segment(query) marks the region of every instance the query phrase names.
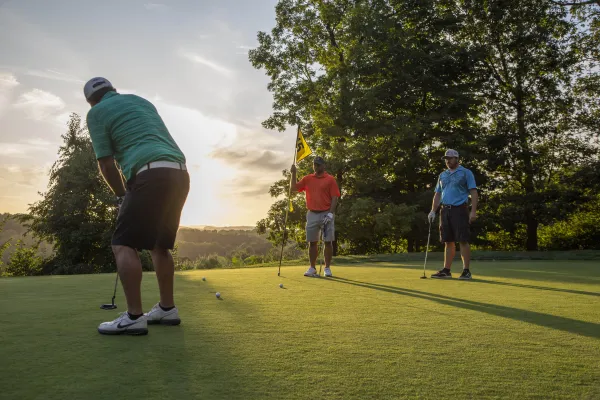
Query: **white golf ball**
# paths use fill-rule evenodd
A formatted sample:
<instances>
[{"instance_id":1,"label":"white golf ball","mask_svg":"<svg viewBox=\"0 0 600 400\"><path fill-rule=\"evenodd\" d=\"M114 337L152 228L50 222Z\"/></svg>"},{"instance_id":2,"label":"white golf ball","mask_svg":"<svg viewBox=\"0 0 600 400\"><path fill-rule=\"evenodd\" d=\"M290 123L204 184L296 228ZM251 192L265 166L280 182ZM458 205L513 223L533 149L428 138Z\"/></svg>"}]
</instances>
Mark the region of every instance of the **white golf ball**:
<instances>
[{"instance_id":1,"label":"white golf ball","mask_svg":"<svg viewBox=\"0 0 600 400\"><path fill-rule=\"evenodd\" d=\"M217 292L216 294L216 298L220 298L221 296L220 292Z\"/></svg>"},{"instance_id":2,"label":"white golf ball","mask_svg":"<svg viewBox=\"0 0 600 400\"><path fill-rule=\"evenodd\" d=\"M279 286L281 288L285 287L284 286L283 283L280 283Z\"/></svg>"},{"instance_id":3,"label":"white golf ball","mask_svg":"<svg viewBox=\"0 0 600 400\"><path fill-rule=\"evenodd\" d=\"M206 281L206 277L202 277L202 281Z\"/></svg>"}]
</instances>

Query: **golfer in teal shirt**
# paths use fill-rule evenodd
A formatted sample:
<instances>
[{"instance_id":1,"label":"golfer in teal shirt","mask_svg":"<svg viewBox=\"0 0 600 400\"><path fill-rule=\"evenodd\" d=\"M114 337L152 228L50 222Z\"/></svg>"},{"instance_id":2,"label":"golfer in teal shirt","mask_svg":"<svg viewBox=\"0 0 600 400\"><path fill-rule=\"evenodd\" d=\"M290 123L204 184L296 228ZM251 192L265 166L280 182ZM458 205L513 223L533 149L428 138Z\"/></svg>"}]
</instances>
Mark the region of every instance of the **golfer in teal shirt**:
<instances>
[{"instance_id":1,"label":"golfer in teal shirt","mask_svg":"<svg viewBox=\"0 0 600 400\"><path fill-rule=\"evenodd\" d=\"M456 150L448 149L443 158L448 169L440 174L436 187L431 211L428 216L430 223L434 221L437 209L441 207L440 216L440 239L445 245L444 268L430 277L440 279L452 278L451 271L452 261L455 255L456 242L460 242L460 248L463 265L463 271L459 279L469 281L472 277L470 270L470 224L475 221L478 197L475 179L473 173L459 164L459 155ZM471 212L468 211L468 201L471 195Z\"/></svg>"},{"instance_id":2,"label":"golfer in teal shirt","mask_svg":"<svg viewBox=\"0 0 600 400\"><path fill-rule=\"evenodd\" d=\"M144 335L148 333L147 324L179 325L180 321L178 310L175 306L173 290L174 276L174 261L170 252L174 247L182 210L188 194L190 181L186 166L185 156L175 142L153 104L139 96L119 94L106 78L93 78L84 86L84 95L91 108L87 116L87 124L100 171L106 182L117 196L119 211L115 230L111 242L127 303L127 311L113 321L102 323L98 328L99 333L114 335L119 334ZM159 285L160 301L147 313L143 314L141 294L142 266L137 252L144 249L150 251Z\"/></svg>"}]
</instances>

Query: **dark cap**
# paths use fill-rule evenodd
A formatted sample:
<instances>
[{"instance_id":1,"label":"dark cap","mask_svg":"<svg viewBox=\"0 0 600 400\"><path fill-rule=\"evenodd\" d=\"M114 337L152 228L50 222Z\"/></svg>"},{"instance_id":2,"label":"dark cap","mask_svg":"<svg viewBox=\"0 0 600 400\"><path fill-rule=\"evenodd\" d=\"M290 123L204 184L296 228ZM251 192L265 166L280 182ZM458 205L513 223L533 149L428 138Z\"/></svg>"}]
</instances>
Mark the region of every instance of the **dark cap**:
<instances>
[{"instance_id":1,"label":"dark cap","mask_svg":"<svg viewBox=\"0 0 600 400\"><path fill-rule=\"evenodd\" d=\"M322 157L318 156L316 156L313 161L314 164L320 165L324 165L326 163L324 159Z\"/></svg>"}]
</instances>

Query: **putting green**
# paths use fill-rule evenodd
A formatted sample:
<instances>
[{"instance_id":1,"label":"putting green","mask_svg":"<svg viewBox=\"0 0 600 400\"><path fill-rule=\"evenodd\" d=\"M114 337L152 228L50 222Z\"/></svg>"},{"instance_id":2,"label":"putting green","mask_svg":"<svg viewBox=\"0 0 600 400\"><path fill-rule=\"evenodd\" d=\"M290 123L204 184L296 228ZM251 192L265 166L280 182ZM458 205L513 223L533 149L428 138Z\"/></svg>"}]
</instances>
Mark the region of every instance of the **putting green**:
<instances>
[{"instance_id":1,"label":"putting green","mask_svg":"<svg viewBox=\"0 0 600 400\"><path fill-rule=\"evenodd\" d=\"M421 265L377 262L333 266L334 279L302 277L306 266L284 267L280 278L275 267L182 272L176 275L176 300L183 322L177 327L151 326L148 337L101 336L95 331L100 322L115 318L125 305L121 289L117 292L117 311L101 311L99 305L110 300L114 275L65 276L0 279L0 399L59 399L108 398L183 399L396 399L401 398L446 399L528 398L600 399L600 265L596 262L476 262L472 268L476 281L419 279ZM156 280L152 274L143 274L144 309L148 309L158 300Z\"/></svg>"}]
</instances>

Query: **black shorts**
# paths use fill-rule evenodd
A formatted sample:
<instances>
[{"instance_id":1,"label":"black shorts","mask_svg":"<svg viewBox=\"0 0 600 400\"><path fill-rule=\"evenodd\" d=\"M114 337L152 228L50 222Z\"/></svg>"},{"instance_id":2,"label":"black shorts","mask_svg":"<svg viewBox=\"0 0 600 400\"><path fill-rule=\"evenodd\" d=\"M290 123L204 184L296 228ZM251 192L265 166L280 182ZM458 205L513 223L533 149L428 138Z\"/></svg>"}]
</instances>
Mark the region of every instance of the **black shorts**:
<instances>
[{"instance_id":1,"label":"black shorts","mask_svg":"<svg viewBox=\"0 0 600 400\"><path fill-rule=\"evenodd\" d=\"M467 206L454 206L449 208L442 206L440 213L440 238L441 242L470 242L470 231L469 214Z\"/></svg>"},{"instance_id":2,"label":"black shorts","mask_svg":"<svg viewBox=\"0 0 600 400\"><path fill-rule=\"evenodd\" d=\"M117 219L116 229L112 238L112 245L119 245L126 246L140 250L144 249L149 250L156 248L173 249L180 221L180 216L188 194L190 182L188 171L170 168L152 168L144 171L130 179L127 183L127 191Z\"/></svg>"}]
</instances>

